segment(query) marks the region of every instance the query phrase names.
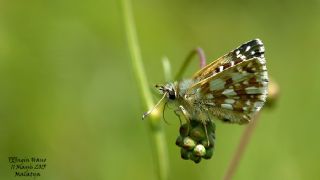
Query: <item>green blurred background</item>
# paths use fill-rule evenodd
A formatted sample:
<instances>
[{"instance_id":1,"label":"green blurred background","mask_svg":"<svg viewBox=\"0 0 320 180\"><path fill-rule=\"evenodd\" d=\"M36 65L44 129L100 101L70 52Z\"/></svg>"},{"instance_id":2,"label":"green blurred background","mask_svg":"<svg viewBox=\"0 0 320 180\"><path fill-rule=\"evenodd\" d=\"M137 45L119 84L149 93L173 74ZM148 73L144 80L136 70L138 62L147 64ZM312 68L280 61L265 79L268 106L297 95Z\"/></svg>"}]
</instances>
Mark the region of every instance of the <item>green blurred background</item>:
<instances>
[{"instance_id":1,"label":"green blurred background","mask_svg":"<svg viewBox=\"0 0 320 180\"><path fill-rule=\"evenodd\" d=\"M143 106L134 76L126 39L120 3L115 0L95 0L91 1L59 0L52 1L40 0L27 1L19 0L1 0L0 5L0 179L25 179L15 177L8 161L9 156L29 157L38 156L47 158L47 168L39 179L134 179L145 180L156 179L154 159L152 155L151 140L146 121L141 121L141 115L146 110ZM244 42L257 37L262 39L266 47L266 56L270 75L280 84L281 96L275 108L264 110L254 134L235 175L235 179L320 179L319 165L320 157L319 129L320 125L319 111L320 73L320 27L320 0L292 1L286 0L256 1L252 0L224 1L165 0L161 1L136 0L132 3L145 68L150 86L164 81L161 58L165 55L169 58L175 73L189 52L194 47L203 47L210 62ZM180 159L179 148L174 144L178 133L179 121L171 111L167 111L167 119L172 125L164 125L170 161L170 179L221 179L231 158L244 127L217 123L217 135L216 150L212 159L198 164ZM196 60L187 71L187 78L199 68Z\"/></svg>"}]
</instances>

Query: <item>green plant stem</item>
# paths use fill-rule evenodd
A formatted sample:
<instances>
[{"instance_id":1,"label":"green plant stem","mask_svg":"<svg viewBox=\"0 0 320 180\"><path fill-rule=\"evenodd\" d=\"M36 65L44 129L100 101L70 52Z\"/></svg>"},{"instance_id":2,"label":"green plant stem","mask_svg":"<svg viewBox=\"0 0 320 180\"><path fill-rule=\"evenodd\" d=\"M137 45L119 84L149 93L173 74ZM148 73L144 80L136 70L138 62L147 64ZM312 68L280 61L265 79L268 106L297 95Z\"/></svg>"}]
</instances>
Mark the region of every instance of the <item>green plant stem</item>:
<instances>
[{"instance_id":1,"label":"green plant stem","mask_svg":"<svg viewBox=\"0 0 320 180\"><path fill-rule=\"evenodd\" d=\"M172 80L171 65L169 59L167 57L163 57L162 60L163 68L165 77L165 81L167 82L171 82Z\"/></svg>"},{"instance_id":2,"label":"green plant stem","mask_svg":"<svg viewBox=\"0 0 320 180\"><path fill-rule=\"evenodd\" d=\"M121 0L121 8L123 15L125 27L125 31L127 36L128 45L131 57L133 69L137 80L145 108L151 109L154 105L151 93L148 85L146 75L144 69L142 60L135 26L133 16L131 4L130 0ZM163 180L167 179L168 175L168 159L167 150L164 132L162 126L160 122L160 117L157 115L153 115L151 114L148 119L153 145L153 153L155 158L157 175L159 180Z\"/></svg>"},{"instance_id":3,"label":"green plant stem","mask_svg":"<svg viewBox=\"0 0 320 180\"><path fill-rule=\"evenodd\" d=\"M203 68L206 64L206 58L204 53L202 49L201 48L197 48L193 50L192 50L188 56L187 57L182 66L175 77L175 80L181 80L182 76L186 69L189 65L193 57L197 54L198 54L199 58L200 69L201 68Z\"/></svg>"},{"instance_id":4,"label":"green plant stem","mask_svg":"<svg viewBox=\"0 0 320 180\"><path fill-rule=\"evenodd\" d=\"M122 0L122 9L124 14L125 28L126 31L128 44L132 62L133 68L137 81L138 80L140 91L141 89L143 99L147 106L147 108L152 108L154 104L152 98L151 91L150 93L149 89L146 76L143 65L140 49L138 41L136 32L130 0Z\"/></svg>"}]
</instances>

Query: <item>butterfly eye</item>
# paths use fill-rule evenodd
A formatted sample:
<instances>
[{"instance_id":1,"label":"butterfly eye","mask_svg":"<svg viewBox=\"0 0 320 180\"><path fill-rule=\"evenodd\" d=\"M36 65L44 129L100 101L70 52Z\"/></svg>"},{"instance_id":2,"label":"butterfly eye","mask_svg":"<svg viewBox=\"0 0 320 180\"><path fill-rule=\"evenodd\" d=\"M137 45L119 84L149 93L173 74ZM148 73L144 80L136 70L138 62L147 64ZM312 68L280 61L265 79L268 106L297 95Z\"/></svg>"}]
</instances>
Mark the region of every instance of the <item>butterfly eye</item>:
<instances>
[{"instance_id":1,"label":"butterfly eye","mask_svg":"<svg viewBox=\"0 0 320 180\"><path fill-rule=\"evenodd\" d=\"M174 100L176 98L175 91L173 90L168 90L168 97L170 100Z\"/></svg>"}]
</instances>

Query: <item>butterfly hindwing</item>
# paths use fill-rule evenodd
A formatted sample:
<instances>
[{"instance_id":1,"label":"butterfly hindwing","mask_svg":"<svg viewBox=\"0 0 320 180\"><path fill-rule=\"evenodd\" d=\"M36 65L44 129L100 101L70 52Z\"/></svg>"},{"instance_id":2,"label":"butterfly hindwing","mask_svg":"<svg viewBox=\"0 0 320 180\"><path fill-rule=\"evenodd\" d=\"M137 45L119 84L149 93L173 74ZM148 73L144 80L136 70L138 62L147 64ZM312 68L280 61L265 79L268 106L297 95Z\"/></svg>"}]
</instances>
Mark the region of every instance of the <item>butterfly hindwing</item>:
<instances>
[{"instance_id":1,"label":"butterfly hindwing","mask_svg":"<svg viewBox=\"0 0 320 180\"><path fill-rule=\"evenodd\" d=\"M224 121L241 124L249 122L249 121L256 112L260 110L266 100L268 83L268 75L266 69L265 60L260 58L253 58L237 64L227 69L222 72L201 81L192 87L198 93L198 97L195 102L199 105L206 108L212 115Z\"/></svg>"},{"instance_id":2,"label":"butterfly hindwing","mask_svg":"<svg viewBox=\"0 0 320 180\"><path fill-rule=\"evenodd\" d=\"M243 44L234 50L212 62L198 72L193 76L194 84L190 86L186 93L186 97L191 97L191 99L195 99L195 106L199 106L213 116L224 121L241 124L249 122L252 117L264 104L267 94L268 78L264 53L265 49L262 41L258 39L255 39Z\"/></svg>"}]
</instances>

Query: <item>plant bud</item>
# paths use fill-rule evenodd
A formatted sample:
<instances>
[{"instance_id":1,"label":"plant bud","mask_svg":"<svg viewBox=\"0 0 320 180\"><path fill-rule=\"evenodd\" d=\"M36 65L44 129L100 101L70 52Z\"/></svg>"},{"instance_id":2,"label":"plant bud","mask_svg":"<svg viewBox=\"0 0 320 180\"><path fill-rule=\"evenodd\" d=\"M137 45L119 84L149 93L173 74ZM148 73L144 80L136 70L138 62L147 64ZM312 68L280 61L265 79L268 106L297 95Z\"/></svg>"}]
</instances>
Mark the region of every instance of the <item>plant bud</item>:
<instances>
[{"instance_id":1,"label":"plant bud","mask_svg":"<svg viewBox=\"0 0 320 180\"><path fill-rule=\"evenodd\" d=\"M178 136L176 140L176 145L180 147L184 146L183 145L183 137L182 136Z\"/></svg>"},{"instance_id":2,"label":"plant bud","mask_svg":"<svg viewBox=\"0 0 320 180\"><path fill-rule=\"evenodd\" d=\"M205 128L201 125L196 127L192 129L191 129L190 133L190 137L196 141L201 141L201 140L206 138L206 134L203 128Z\"/></svg>"},{"instance_id":3,"label":"plant bud","mask_svg":"<svg viewBox=\"0 0 320 180\"><path fill-rule=\"evenodd\" d=\"M190 157L192 153L186 149L182 148L181 148L180 152L181 154L181 158L186 160L190 159Z\"/></svg>"},{"instance_id":4,"label":"plant bud","mask_svg":"<svg viewBox=\"0 0 320 180\"><path fill-rule=\"evenodd\" d=\"M189 137L185 137L183 140L183 147L190 150L194 148L196 146L196 142L192 139Z\"/></svg>"},{"instance_id":5,"label":"plant bud","mask_svg":"<svg viewBox=\"0 0 320 180\"><path fill-rule=\"evenodd\" d=\"M202 157L205 159L209 159L213 156L214 148L209 148L206 150L206 154Z\"/></svg>"},{"instance_id":6,"label":"plant bud","mask_svg":"<svg viewBox=\"0 0 320 180\"><path fill-rule=\"evenodd\" d=\"M186 122L186 124L181 125L179 131L181 136L184 137L188 136L189 130L189 126Z\"/></svg>"},{"instance_id":7,"label":"plant bud","mask_svg":"<svg viewBox=\"0 0 320 180\"><path fill-rule=\"evenodd\" d=\"M206 150L204 146L201 144L197 144L199 145L196 145L193 151L193 152L196 156L201 157L205 155L206 154Z\"/></svg>"},{"instance_id":8,"label":"plant bud","mask_svg":"<svg viewBox=\"0 0 320 180\"><path fill-rule=\"evenodd\" d=\"M190 157L190 159L196 163L199 163L201 161L201 157L197 156L196 156L193 154L191 154Z\"/></svg>"}]
</instances>

